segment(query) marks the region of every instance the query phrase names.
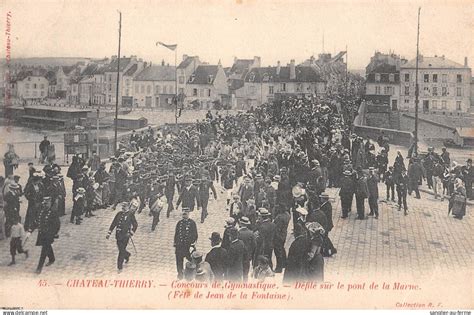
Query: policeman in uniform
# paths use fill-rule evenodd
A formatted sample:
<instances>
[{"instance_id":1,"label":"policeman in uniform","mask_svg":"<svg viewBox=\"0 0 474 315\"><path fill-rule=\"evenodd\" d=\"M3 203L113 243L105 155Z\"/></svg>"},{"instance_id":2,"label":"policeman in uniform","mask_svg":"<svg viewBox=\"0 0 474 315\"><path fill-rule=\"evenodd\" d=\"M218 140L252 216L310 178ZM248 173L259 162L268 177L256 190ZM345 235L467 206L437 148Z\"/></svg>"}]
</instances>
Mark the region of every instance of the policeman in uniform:
<instances>
[{"instance_id":1,"label":"policeman in uniform","mask_svg":"<svg viewBox=\"0 0 474 315\"><path fill-rule=\"evenodd\" d=\"M178 274L178 279L183 279L183 259L186 257L189 261L191 260L190 253L190 248L194 246L198 238L197 227L195 221L189 218L189 208L183 207L182 210L182 219L177 223L175 231L174 242L176 261L177 270Z\"/></svg>"},{"instance_id":2,"label":"policeman in uniform","mask_svg":"<svg viewBox=\"0 0 474 315\"><path fill-rule=\"evenodd\" d=\"M134 214L129 211L129 205L126 203L122 203L122 211L118 212L110 226L106 239L110 239L109 238L114 229L116 229L116 239L119 252L117 263L118 272L120 273L123 267L123 262L129 263L128 262L131 255L126 249L130 238L135 232L137 230L138 224L134 215Z\"/></svg>"}]
</instances>

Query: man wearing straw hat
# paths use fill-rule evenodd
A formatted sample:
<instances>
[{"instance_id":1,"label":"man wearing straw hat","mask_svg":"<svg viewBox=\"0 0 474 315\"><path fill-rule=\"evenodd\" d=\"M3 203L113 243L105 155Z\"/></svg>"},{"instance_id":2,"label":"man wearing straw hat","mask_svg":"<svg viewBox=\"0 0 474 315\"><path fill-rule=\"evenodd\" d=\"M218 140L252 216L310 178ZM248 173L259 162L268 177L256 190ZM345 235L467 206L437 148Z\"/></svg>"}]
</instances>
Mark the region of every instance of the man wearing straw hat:
<instances>
[{"instance_id":1,"label":"man wearing straw hat","mask_svg":"<svg viewBox=\"0 0 474 315\"><path fill-rule=\"evenodd\" d=\"M247 254L243 262L243 279L246 283L248 279L248 275L250 268L250 262L252 259L256 246L256 237L254 233L249 228L251 222L248 217L242 216L239 221L240 228L238 231L238 239L244 243Z\"/></svg>"}]
</instances>

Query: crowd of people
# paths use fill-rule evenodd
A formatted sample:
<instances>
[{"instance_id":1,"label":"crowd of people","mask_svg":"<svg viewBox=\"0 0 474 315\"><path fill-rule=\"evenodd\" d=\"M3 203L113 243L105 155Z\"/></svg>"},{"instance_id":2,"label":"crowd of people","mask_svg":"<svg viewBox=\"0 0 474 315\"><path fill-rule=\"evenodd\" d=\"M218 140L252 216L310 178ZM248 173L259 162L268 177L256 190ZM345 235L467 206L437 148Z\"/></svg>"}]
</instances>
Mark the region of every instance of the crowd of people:
<instances>
[{"instance_id":1,"label":"crowd of people","mask_svg":"<svg viewBox=\"0 0 474 315\"><path fill-rule=\"evenodd\" d=\"M348 219L355 196L357 219L379 218L379 182L386 185L386 202L393 202L396 187L398 209L408 215L407 195L415 193L415 198L420 198L419 183L424 178L437 195L449 197L449 210L460 220L466 213L466 197L472 198L472 160L464 166L453 165L446 150L439 156L432 148L425 156L413 154L407 160L399 151L393 163L389 163L388 154L390 146L383 135L375 142L352 133L350 120L358 106L356 101L346 103L343 112L339 102L316 99L286 99L265 104L254 110L226 116L209 112L204 120L180 130L162 129L157 132L151 128L139 134L133 132L106 164L95 151L88 159L75 155L65 175L73 181L71 197L74 202L69 222L79 225L96 211L104 208L119 209L109 228L107 239L114 231L118 249L117 268L119 273L132 256L126 247L139 226L134 216L145 211L150 215L150 229L154 232L162 218L161 211L166 212L166 218L181 207L182 219L177 222L174 238L177 278L191 281L230 280L240 282L252 278L263 281L277 273L283 273L284 282L324 280L324 257L330 257L338 252L329 238L334 225L332 203L327 188L336 188L341 202L341 219ZM52 245L60 229L60 217L65 215L66 191L60 165L48 162L41 171L30 165L30 173L24 191L12 171L1 185L6 220L5 233L11 240L12 265L17 253L24 253L20 239L35 229L39 231L36 245L43 246L37 271L41 272L47 256L49 265L55 261ZM198 211L201 224L216 210L229 213L223 231L216 230L208 237L212 248L205 256L196 246L200 227L189 214ZM21 223L19 197L24 194L29 203L23 227ZM209 209L209 203L221 196L225 197L225 209ZM286 244L289 232L294 235L287 254ZM365 203L367 198L369 211L366 216Z\"/></svg>"}]
</instances>

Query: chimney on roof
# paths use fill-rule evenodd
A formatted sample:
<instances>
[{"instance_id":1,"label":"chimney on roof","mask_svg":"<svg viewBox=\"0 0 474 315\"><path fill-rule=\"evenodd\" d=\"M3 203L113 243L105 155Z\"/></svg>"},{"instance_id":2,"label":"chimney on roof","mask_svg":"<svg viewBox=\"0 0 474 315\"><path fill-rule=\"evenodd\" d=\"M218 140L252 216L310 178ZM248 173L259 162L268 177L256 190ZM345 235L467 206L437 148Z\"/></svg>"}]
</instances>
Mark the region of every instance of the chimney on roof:
<instances>
[{"instance_id":1,"label":"chimney on roof","mask_svg":"<svg viewBox=\"0 0 474 315\"><path fill-rule=\"evenodd\" d=\"M277 61L276 74L278 76L279 76L281 68L280 61Z\"/></svg>"},{"instance_id":2,"label":"chimney on roof","mask_svg":"<svg viewBox=\"0 0 474 315\"><path fill-rule=\"evenodd\" d=\"M467 55L464 59L464 66L467 67L468 67L468 59Z\"/></svg>"},{"instance_id":3,"label":"chimney on roof","mask_svg":"<svg viewBox=\"0 0 474 315\"><path fill-rule=\"evenodd\" d=\"M295 59L291 59L290 64L290 80L295 80L296 78Z\"/></svg>"},{"instance_id":4,"label":"chimney on roof","mask_svg":"<svg viewBox=\"0 0 474 315\"><path fill-rule=\"evenodd\" d=\"M183 58L182 56L183 59L181 60L185 61L188 57L188 55L187 54L183 54Z\"/></svg>"},{"instance_id":5,"label":"chimney on roof","mask_svg":"<svg viewBox=\"0 0 474 315\"><path fill-rule=\"evenodd\" d=\"M163 58L161 64L163 67L165 64L165 62Z\"/></svg>"},{"instance_id":6,"label":"chimney on roof","mask_svg":"<svg viewBox=\"0 0 474 315\"><path fill-rule=\"evenodd\" d=\"M261 57L259 56L254 56L254 62L253 60L254 65L252 66L256 67L260 67L261 63Z\"/></svg>"},{"instance_id":7,"label":"chimney on roof","mask_svg":"<svg viewBox=\"0 0 474 315\"><path fill-rule=\"evenodd\" d=\"M234 56L234 63L238 60L237 56Z\"/></svg>"}]
</instances>

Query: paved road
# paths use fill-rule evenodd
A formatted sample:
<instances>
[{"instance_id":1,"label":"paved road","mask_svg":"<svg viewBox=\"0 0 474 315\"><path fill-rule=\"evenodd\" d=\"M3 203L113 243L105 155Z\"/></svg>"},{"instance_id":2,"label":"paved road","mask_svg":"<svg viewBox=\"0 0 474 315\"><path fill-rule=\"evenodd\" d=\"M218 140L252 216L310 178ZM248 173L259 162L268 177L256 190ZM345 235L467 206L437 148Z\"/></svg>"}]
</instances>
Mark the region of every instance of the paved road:
<instances>
[{"instance_id":1,"label":"paved road","mask_svg":"<svg viewBox=\"0 0 474 315\"><path fill-rule=\"evenodd\" d=\"M447 201L442 202L434 199L432 195L421 193L421 200L408 197L409 215L405 216L391 203L380 202L380 216L378 220L372 218L362 221L355 220L355 201L349 219L340 219L341 212L339 199L333 201L334 228L330 236L339 252L334 257L325 259L325 271L326 279L354 276L410 275L414 278L428 277L434 272L457 269L471 266L474 243L472 236L473 224L472 207L468 205L467 214L462 221L447 216ZM34 272L39 258L40 248L35 246L36 232L31 236L26 247L30 252L30 257L26 260L19 254L16 266L7 266L10 260L8 240L0 240L0 271L3 279L41 278L60 279L117 277L116 266L117 249L114 239L105 240L109 225L116 213L111 209L97 210L94 218L84 218L83 224L79 225L70 224L67 215L61 219L60 237L53 245L57 259L53 266L45 267L41 276L37 276ZM180 217L180 213L175 211L168 219L163 215L156 231L151 232L151 219L145 211L137 216L139 227L134 239L138 253L136 255L130 243L128 249L133 255L120 277L131 277L144 274L157 280L176 276L174 254L172 246L175 226ZM224 232L224 221L228 215L225 209L225 194L219 194L218 200L211 200L209 206L209 216L204 224L199 223L198 212L191 213L198 225L199 238L197 248L204 253L208 252L210 245L208 238L213 231ZM26 181L26 168L22 167L17 171ZM70 214L72 203L68 195L67 213ZM22 217L26 210L26 200L22 199ZM379 188L381 196L385 196L385 188L381 184ZM337 189L329 189L330 195L335 196ZM288 247L292 238L289 232L287 244ZM68 193L72 182L67 181Z\"/></svg>"}]
</instances>

